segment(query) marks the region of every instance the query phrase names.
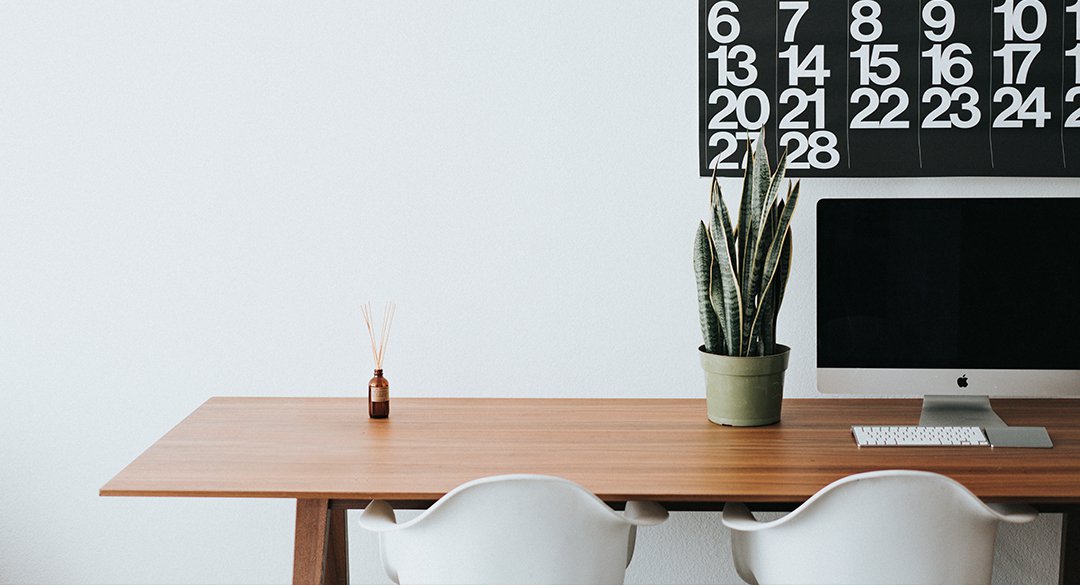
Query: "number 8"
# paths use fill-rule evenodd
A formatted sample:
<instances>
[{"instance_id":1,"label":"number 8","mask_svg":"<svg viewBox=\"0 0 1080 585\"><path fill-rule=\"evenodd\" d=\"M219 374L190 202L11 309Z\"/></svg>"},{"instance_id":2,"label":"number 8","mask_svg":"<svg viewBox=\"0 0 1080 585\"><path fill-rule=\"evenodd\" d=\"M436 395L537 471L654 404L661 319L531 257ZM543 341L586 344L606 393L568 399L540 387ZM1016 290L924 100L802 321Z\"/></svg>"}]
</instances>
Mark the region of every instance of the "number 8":
<instances>
[{"instance_id":1,"label":"number 8","mask_svg":"<svg viewBox=\"0 0 1080 585\"><path fill-rule=\"evenodd\" d=\"M852 5L852 12L853 20L850 26L850 34L857 41L866 43L875 41L879 38L882 32L882 25L878 18L882 12L879 4L873 0L860 0ZM869 33L863 33L863 29L865 25L869 25L870 29ZM868 14L865 9L870 9Z\"/></svg>"}]
</instances>

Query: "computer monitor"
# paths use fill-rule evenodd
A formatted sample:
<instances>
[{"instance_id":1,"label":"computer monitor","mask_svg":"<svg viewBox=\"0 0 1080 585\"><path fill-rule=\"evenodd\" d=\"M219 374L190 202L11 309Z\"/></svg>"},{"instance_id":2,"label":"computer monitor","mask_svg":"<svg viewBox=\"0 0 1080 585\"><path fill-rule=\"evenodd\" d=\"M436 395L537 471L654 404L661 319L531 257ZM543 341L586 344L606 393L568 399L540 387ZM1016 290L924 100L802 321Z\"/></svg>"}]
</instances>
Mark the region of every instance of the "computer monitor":
<instances>
[{"instance_id":1,"label":"computer monitor","mask_svg":"<svg viewBox=\"0 0 1080 585\"><path fill-rule=\"evenodd\" d=\"M820 393L926 396L922 424L947 424L927 418L934 405L946 404L944 418L957 418L952 397L933 402L931 395L1013 397L1080 396L1080 198L1039 197L997 198L948 197L944 198L822 199L817 203L817 382ZM958 399L962 406L965 402L994 418L987 398ZM983 412L959 423L993 422Z\"/></svg>"}]
</instances>

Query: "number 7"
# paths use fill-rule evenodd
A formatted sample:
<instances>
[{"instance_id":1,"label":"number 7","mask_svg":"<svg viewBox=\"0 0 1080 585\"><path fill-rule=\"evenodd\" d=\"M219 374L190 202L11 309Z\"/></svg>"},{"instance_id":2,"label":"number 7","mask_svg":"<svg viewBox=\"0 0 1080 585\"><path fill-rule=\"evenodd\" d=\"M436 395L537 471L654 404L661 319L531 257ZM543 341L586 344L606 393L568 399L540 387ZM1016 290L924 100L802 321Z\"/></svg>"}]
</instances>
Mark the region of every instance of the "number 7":
<instances>
[{"instance_id":1,"label":"number 7","mask_svg":"<svg viewBox=\"0 0 1080 585\"><path fill-rule=\"evenodd\" d=\"M794 10L795 12L785 29L784 38L784 43L790 43L794 42L796 30L801 19L809 7L809 1L783 1L779 2L779 10Z\"/></svg>"}]
</instances>

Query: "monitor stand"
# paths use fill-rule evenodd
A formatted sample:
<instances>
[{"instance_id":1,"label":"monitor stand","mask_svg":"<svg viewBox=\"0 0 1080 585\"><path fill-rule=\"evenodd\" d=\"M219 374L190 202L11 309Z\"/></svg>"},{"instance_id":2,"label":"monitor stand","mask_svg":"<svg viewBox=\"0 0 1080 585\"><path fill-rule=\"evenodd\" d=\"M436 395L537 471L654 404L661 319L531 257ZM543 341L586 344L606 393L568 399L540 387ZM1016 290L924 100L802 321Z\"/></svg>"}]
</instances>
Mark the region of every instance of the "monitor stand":
<instances>
[{"instance_id":1,"label":"monitor stand","mask_svg":"<svg viewBox=\"0 0 1080 585\"><path fill-rule=\"evenodd\" d=\"M919 426L977 426L983 428L991 445L995 447L1012 447L1049 448L1053 446L1045 427L1010 427L993 411L988 396L974 395L926 395L923 399L922 411Z\"/></svg>"},{"instance_id":2,"label":"monitor stand","mask_svg":"<svg viewBox=\"0 0 1080 585\"><path fill-rule=\"evenodd\" d=\"M980 395L927 395L923 397L922 412L918 426L976 426L984 428L1003 427L1008 426L993 410L988 396Z\"/></svg>"}]
</instances>

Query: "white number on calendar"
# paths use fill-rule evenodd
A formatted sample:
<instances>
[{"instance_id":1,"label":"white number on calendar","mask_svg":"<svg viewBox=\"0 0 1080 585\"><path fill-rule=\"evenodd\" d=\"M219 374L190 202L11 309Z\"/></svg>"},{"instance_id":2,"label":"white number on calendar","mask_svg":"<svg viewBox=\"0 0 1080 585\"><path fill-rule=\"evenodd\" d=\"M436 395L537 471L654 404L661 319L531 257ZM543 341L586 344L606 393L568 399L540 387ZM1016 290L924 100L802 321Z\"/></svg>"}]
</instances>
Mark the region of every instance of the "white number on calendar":
<instances>
[{"instance_id":1,"label":"white number on calendar","mask_svg":"<svg viewBox=\"0 0 1080 585\"><path fill-rule=\"evenodd\" d=\"M860 87L851 93L851 103L857 105L865 98L867 105L854 116L850 124L850 129L896 129L907 128L911 125L907 120L896 120L907 108L909 104L909 97L902 89L895 87L886 88L879 94L875 89L867 87ZM895 101L895 105L883 115L880 121L868 120L882 104L886 104Z\"/></svg>"},{"instance_id":2,"label":"white number on calendar","mask_svg":"<svg viewBox=\"0 0 1080 585\"><path fill-rule=\"evenodd\" d=\"M836 149L837 141L836 137L832 132L824 130L814 132L808 136L800 132L793 131L784 133L780 138L780 142L788 151L788 168L795 169L827 169L835 167L839 161L839 153ZM801 160L805 155L808 160Z\"/></svg>"},{"instance_id":3,"label":"white number on calendar","mask_svg":"<svg viewBox=\"0 0 1080 585\"><path fill-rule=\"evenodd\" d=\"M967 44L961 43L952 43L946 46L939 44L934 44L927 50L922 52L922 56L931 59L931 77L933 85L941 85L943 80L952 85L962 85L968 82L973 76L973 66L967 58L973 52Z\"/></svg>"},{"instance_id":4,"label":"white number on calendar","mask_svg":"<svg viewBox=\"0 0 1080 585\"><path fill-rule=\"evenodd\" d=\"M1002 14L1004 22L1004 38L1006 42L1013 41L1015 37L1025 41L1031 41L1038 40L1046 30L1047 22L1047 15L1045 7L1039 0L1004 0L1002 4L993 8L994 12ZM1033 16L1034 24L1032 29L1025 28L1025 13ZM1027 21L1030 25L1033 19L1028 17Z\"/></svg>"},{"instance_id":5,"label":"white number on calendar","mask_svg":"<svg viewBox=\"0 0 1080 585\"><path fill-rule=\"evenodd\" d=\"M778 54L779 58L788 59L788 85L796 86L801 78L808 77L814 80L814 85L823 86L825 78L830 77L831 73L824 65L825 61L824 45L813 45L803 59L799 60L799 45L793 45Z\"/></svg>"},{"instance_id":6,"label":"white number on calendar","mask_svg":"<svg viewBox=\"0 0 1080 585\"><path fill-rule=\"evenodd\" d=\"M770 113L769 99L763 90L756 88L749 88L738 94L728 88L719 88L710 93L709 104L716 104L723 100L724 104L709 122L708 129L730 129L743 128L749 130L759 129L768 120ZM751 119L748 112L752 110L748 107L750 99L756 101L758 114L756 118ZM736 122L727 120L734 111Z\"/></svg>"},{"instance_id":7,"label":"white number on calendar","mask_svg":"<svg viewBox=\"0 0 1080 585\"><path fill-rule=\"evenodd\" d=\"M947 89L940 87L934 87L926 90L922 99L923 103L932 104L936 98L939 102L925 117L922 123L922 128L971 128L977 125L981 119L981 112L977 106L979 96L977 91L970 87L960 87L955 89L950 93ZM947 119L940 119L948 113L953 102L959 102L962 112L948 115ZM966 118L961 114L966 112Z\"/></svg>"},{"instance_id":8,"label":"white number on calendar","mask_svg":"<svg viewBox=\"0 0 1080 585\"><path fill-rule=\"evenodd\" d=\"M1066 128L1073 128L1080 127L1080 108L1077 108L1069 115L1064 125ZM1065 101L1071 103L1075 101L1080 95L1080 87L1072 87L1065 95Z\"/></svg>"},{"instance_id":9,"label":"white number on calendar","mask_svg":"<svg viewBox=\"0 0 1080 585\"><path fill-rule=\"evenodd\" d=\"M922 15L923 21L931 30L924 31L925 37L934 42L944 42L950 38L955 27L955 11L951 3L947 0L930 0L923 8Z\"/></svg>"},{"instance_id":10,"label":"white number on calendar","mask_svg":"<svg viewBox=\"0 0 1080 585\"><path fill-rule=\"evenodd\" d=\"M728 44L735 40L740 34L740 23L733 13L739 12L738 6L733 2L729 0L722 0L711 7L708 17L708 29L712 38L717 42L721 44ZM722 10L730 11L731 14L721 14ZM721 32L721 28L725 28L727 32Z\"/></svg>"},{"instance_id":11,"label":"white number on calendar","mask_svg":"<svg viewBox=\"0 0 1080 585\"><path fill-rule=\"evenodd\" d=\"M993 124L993 128L1023 128L1025 120L1033 120L1036 127L1041 128L1045 126L1045 122L1051 118L1051 113L1045 109L1045 87L1035 87L1025 99L1020 90L1014 87L1001 87L995 93L993 99L995 103L1001 103L1008 102L1005 107L995 118Z\"/></svg>"},{"instance_id":12,"label":"white number on calendar","mask_svg":"<svg viewBox=\"0 0 1080 585\"><path fill-rule=\"evenodd\" d=\"M779 129L806 129L810 127L809 122L797 119L812 103L814 107L814 128L823 128L825 123L825 88L819 88L810 95L798 88L789 88L780 94L779 102L785 104L794 100L794 107L784 115L779 124Z\"/></svg>"},{"instance_id":13,"label":"white number on calendar","mask_svg":"<svg viewBox=\"0 0 1080 585\"><path fill-rule=\"evenodd\" d=\"M739 132L716 132L711 135L709 141L709 147L715 147L722 142L724 146L720 153L710 161L709 168L719 170L745 168L746 164L746 155L744 150L741 160L733 157L739 150L740 142L757 138L757 132L751 132L741 131Z\"/></svg>"},{"instance_id":14,"label":"white number on calendar","mask_svg":"<svg viewBox=\"0 0 1080 585\"><path fill-rule=\"evenodd\" d=\"M881 44L879 45L863 45L858 49L850 53L851 57L858 59L860 74L860 85L867 85L871 83L881 86L892 85L899 77L901 72L899 62L886 54L898 52L899 46L895 44ZM884 67L885 75L879 74Z\"/></svg>"},{"instance_id":15,"label":"white number on calendar","mask_svg":"<svg viewBox=\"0 0 1080 585\"><path fill-rule=\"evenodd\" d=\"M1018 84L1025 84L1030 67L1042 47L1037 43L1013 43L1007 44L992 53L994 57L1001 57L1003 61L1003 83L1007 85ZM1015 57L1018 52L1024 54L1019 60Z\"/></svg>"},{"instance_id":16,"label":"white number on calendar","mask_svg":"<svg viewBox=\"0 0 1080 585\"><path fill-rule=\"evenodd\" d=\"M727 132L716 132L711 135L709 141L709 147L716 147L720 142L724 142L724 146L720 153L710 161L709 168L721 170L728 169L737 169L739 163L727 160L738 150L738 141L734 134Z\"/></svg>"},{"instance_id":17,"label":"white number on calendar","mask_svg":"<svg viewBox=\"0 0 1080 585\"><path fill-rule=\"evenodd\" d=\"M1066 12L1073 13L1075 25L1074 27L1075 35L1075 40L1080 41L1080 0L1077 1L1065 8Z\"/></svg>"},{"instance_id":18,"label":"white number on calendar","mask_svg":"<svg viewBox=\"0 0 1080 585\"><path fill-rule=\"evenodd\" d=\"M756 81L758 76L758 71L754 63L756 59L756 52L753 48L746 45L741 44L731 46L721 45L714 51L708 54L709 58L717 60L718 76L718 84L745 87L750 85ZM729 60L736 62L737 66L745 75L740 76L738 72L729 70Z\"/></svg>"},{"instance_id":19,"label":"white number on calendar","mask_svg":"<svg viewBox=\"0 0 1080 585\"><path fill-rule=\"evenodd\" d=\"M1080 83L1080 42L1071 49L1064 51L1065 56L1073 58L1074 68L1074 74L1073 79L1074 83Z\"/></svg>"},{"instance_id":20,"label":"white number on calendar","mask_svg":"<svg viewBox=\"0 0 1080 585\"><path fill-rule=\"evenodd\" d=\"M881 6L874 0L859 0L853 4L851 9L852 19L850 30L851 37L862 43L871 43L879 38L882 32L882 25L879 19L881 12Z\"/></svg>"},{"instance_id":21,"label":"white number on calendar","mask_svg":"<svg viewBox=\"0 0 1080 585\"><path fill-rule=\"evenodd\" d=\"M809 1L803 1L782 1L778 3L779 10L791 10L795 11L785 29L784 38L784 43L794 43L797 29L799 23L809 7Z\"/></svg>"}]
</instances>

